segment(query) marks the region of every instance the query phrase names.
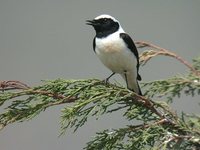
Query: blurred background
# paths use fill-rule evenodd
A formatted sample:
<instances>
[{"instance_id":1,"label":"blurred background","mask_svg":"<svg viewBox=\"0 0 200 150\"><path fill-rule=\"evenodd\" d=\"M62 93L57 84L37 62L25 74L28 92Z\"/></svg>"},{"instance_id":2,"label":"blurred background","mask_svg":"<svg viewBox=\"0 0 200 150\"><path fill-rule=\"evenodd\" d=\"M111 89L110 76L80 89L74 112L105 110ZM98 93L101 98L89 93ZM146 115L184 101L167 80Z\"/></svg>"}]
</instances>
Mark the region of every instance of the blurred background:
<instances>
[{"instance_id":1,"label":"blurred background","mask_svg":"<svg viewBox=\"0 0 200 150\"><path fill-rule=\"evenodd\" d=\"M125 0L121 1L117 0L79 0L75 1L69 0L0 0L0 80L19 80L31 86L35 86L41 84L41 80L62 78L69 79L82 79L95 78L104 79L111 73L108 69L104 67L95 55L92 48L92 41L95 34L94 29L84 24L85 20L93 18L101 14L110 14L120 21L123 28L135 41L144 40L158 45L164 48L169 49L191 62L193 58L200 55L200 1L194 0L174 0L165 1L155 0L147 1ZM105 129L111 129L124 126L128 123L122 119L122 113L118 112L111 115L101 117L99 120L91 119L77 132L73 134L72 130L67 130L66 135L59 137L60 129L60 121L61 109L67 105L63 105L50 108L32 120L24 123L15 123L8 126L0 132L0 149L5 150L51 150L55 149L76 150L82 149L90 139L94 136L96 132ZM187 73L187 68L172 58L164 57L160 56L153 59L145 66L140 68L140 73L143 79L143 82L148 81L168 78L175 75ZM179 112L184 111L187 113L199 113L199 97L192 98L182 96L181 98L177 98L171 106ZM112 81L116 80L124 85L124 82L117 74ZM139 49L139 54L143 51Z\"/></svg>"}]
</instances>

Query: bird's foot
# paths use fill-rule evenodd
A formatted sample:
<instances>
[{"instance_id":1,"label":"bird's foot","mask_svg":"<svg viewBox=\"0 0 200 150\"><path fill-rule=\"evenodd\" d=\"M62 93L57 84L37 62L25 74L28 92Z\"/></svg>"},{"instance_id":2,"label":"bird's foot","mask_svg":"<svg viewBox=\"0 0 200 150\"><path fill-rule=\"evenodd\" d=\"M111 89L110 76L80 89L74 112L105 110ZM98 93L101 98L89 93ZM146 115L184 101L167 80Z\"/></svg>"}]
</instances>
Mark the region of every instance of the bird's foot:
<instances>
[{"instance_id":1,"label":"bird's foot","mask_svg":"<svg viewBox=\"0 0 200 150\"><path fill-rule=\"evenodd\" d=\"M103 82L103 83L107 85L109 83L109 79L107 78L101 81Z\"/></svg>"},{"instance_id":2,"label":"bird's foot","mask_svg":"<svg viewBox=\"0 0 200 150\"><path fill-rule=\"evenodd\" d=\"M111 75L102 81L103 82L106 84L108 84L109 80L115 73L114 71Z\"/></svg>"}]
</instances>

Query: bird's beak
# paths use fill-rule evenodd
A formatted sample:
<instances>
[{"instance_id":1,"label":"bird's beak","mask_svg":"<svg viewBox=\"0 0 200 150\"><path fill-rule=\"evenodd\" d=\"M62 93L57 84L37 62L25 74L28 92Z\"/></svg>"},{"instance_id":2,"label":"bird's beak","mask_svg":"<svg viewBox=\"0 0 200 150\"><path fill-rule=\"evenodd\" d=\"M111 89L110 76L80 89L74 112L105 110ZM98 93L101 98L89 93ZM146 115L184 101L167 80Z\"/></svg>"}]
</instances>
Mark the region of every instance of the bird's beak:
<instances>
[{"instance_id":1,"label":"bird's beak","mask_svg":"<svg viewBox=\"0 0 200 150\"><path fill-rule=\"evenodd\" d=\"M98 25L97 21L95 20L86 20L86 24L88 25L92 25L93 26Z\"/></svg>"}]
</instances>

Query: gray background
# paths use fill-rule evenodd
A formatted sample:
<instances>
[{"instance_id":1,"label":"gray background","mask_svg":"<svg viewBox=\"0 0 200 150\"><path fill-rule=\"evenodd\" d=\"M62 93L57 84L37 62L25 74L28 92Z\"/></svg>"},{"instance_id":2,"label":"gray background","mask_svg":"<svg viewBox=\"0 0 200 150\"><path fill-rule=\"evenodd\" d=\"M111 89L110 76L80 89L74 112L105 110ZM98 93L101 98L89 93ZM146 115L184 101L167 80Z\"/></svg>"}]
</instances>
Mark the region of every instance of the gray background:
<instances>
[{"instance_id":1,"label":"gray background","mask_svg":"<svg viewBox=\"0 0 200 150\"><path fill-rule=\"evenodd\" d=\"M126 0L121 1L117 0L67 0L0 0L0 80L19 80L33 86L40 84L42 79L57 79L55 78L77 79L98 78L103 79L109 75L111 72L102 65L95 55L92 49L92 42L94 35L94 30L90 27L85 25L85 20L93 18L103 13L110 14L119 20L125 31L129 33L134 40L143 40L151 42L165 48L169 49L183 57L191 63L192 58L200 54L200 1L196 0L170 0L166 1L154 0L149 1L147 0L136 1ZM60 110L65 106L59 106L48 109L42 114L30 121L22 123L17 123L10 125L0 132L0 150L48 150L59 149L76 150L80 149L94 136L96 131L108 128L108 129L122 127L126 124L126 120L120 119L122 114L120 112L112 115L102 117L98 121L90 118L88 123L74 134L69 129L66 135L58 138L59 132ZM177 74L181 74L187 72L187 68L171 58L161 57L157 57L145 66L140 68L140 73L144 81L163 79ZM184 110L187 112L199 113L198 98L182 97L171 106L175 109ZM124 82L116 75L114 79L124 84Z\"/></svg>"}]
</instances>

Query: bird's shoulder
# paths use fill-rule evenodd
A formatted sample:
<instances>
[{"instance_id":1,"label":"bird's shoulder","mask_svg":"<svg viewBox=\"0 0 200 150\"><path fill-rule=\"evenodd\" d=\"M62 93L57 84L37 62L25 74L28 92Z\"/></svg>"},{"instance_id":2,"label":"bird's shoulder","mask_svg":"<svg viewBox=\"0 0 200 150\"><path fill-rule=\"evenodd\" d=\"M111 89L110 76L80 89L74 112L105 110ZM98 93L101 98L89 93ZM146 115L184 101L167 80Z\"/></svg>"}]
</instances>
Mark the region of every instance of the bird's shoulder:
<instances>
[{"instance_id":1,"label":"bird's shoulder","mask_svg":"<svg viewBox=\"0 0 200 150\"><path fill-rule=\"evenodd\" d=\"M127 46L131 51L132 53L133 51L133 54L137 57L135 58L139 59L139 57L137 49L131 37L126 33L121 33L119 34L120 38L122 38L124 42L125 42Z\"/></svg>"}]
</instances>

